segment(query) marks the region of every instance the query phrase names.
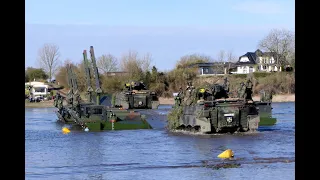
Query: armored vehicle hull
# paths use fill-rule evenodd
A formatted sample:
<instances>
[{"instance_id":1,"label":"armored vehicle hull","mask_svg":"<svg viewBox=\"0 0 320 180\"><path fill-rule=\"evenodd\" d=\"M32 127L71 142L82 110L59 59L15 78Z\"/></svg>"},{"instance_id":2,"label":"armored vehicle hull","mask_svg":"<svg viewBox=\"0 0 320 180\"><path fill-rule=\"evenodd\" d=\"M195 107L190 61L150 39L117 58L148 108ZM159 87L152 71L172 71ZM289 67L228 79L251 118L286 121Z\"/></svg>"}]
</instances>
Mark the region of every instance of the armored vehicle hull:
<instances>
[{"instance_id":1,"label":"armored vehicle hull","mask_svg":"<svg viewBox=\"0 0 320 180\"><path fill-rule=\"evenodd\" d=\"M87 104L83 104L79 107L81 107L81 112L79 113L74 109L69 107L65 107L60 111L56 112L58 117L60 121L66 123L70 123L78 125L85 129L89 129L90 131L113 130L118 130L141 129L153 129L150 125L146 120L145 116L137 112L115 108L109 108L105 106L101 105Z\"/></svg>"},{"instance_id":2,"label":"armored vehicle hull","mask_svg":"<svg viewBox=\"0 0 320 180\"><path fill-rule=\"evenodd\" d=\"M157 96L151 92L147 90L142 90L140 91L129 91L120 93L113 95L115 96L114 107L121 107L125 109L157 109L160 104Z\"/></svg>"},{"instance_id":3,"label":"armored vehicle hull","mask_svg":"<svg viewBox=\"0 0 320 180\"><path fill-rule=\"evenodd\" d=\"M170 130L175 129L186 130L204 133L248 132L248 131L252 132L257 130L259 126L260 120L259 110L256 103L253 101L251 96L252 92L252 84L249 79L246 84L242 83L238 91L238 97L230 98L229 95L229 83L226 77L223 85L215 84L195 89L190 81L185 91L181 90L180 91L175 98L175 105L172 112L168 113L168 125Z\"/></svg>"},{"instance_id":4,"label":"armored vehicle hull","mask_svg":"<svg viewBox=\"0 0 320 180\"><path fill-rule=\"evenodd\" d=\"M181 115L179 119L178 127L175 129L196 131L204 133L216 133L231 132L240 131L244 132L251 131L255 131L258 127L260 117L257 111L256 107L254 103L246 102L242 100L229 100L225 100L209 101L203 101L191 106L183 106Z\"/></svg>"}]
</instances>

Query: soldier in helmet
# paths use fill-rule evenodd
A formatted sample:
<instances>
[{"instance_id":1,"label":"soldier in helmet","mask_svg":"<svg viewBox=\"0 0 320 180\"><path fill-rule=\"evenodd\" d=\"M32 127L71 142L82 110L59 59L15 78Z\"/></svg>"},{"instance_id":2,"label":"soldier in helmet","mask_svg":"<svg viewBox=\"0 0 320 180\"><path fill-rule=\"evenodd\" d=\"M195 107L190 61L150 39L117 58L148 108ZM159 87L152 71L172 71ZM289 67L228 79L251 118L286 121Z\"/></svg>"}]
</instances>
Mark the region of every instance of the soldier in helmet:
<instances>
[{"instance_id":1,"label":"soldier in helmet","mask_svg":"<svg viewBox=\"0 0 320 180\"><path fill-rule=\"evenodd\" d=\"M193 86L191 81L188 81L187 83L186 94L185 92L186 99L186 103L187 105L191 105L192 103L192 98L193 90L195 89L194 86Z\"/></svg>"},{"instance_id":2,"label":"soldier in helmet","mask_svg":"<svg viewBox=\"0 0 320 180\"><path fill-rule=\"evenodd\" d=\"M228 81L227 77L224 78L224 82L223 86L226 92L229 93L230 82Z\"/></svg>"},{"instance_id":3,"label":"soldier in helmet","mask_svg":"<svg viewBox=\"0 0 320 180\"><path fill-rule=\"evenodd\" d=\"M54 98L54 106L57 107L58 106L57 101L59 97L60 93L58 92L57 92Z\"/></svg>"},{"instance_id":4,"label":"soldier in helmet","mask_svg":"<svg viewBox=\"0 0 320 180\"><path fill-rule=\"evenodd\" d=\"M179 89L179 91L176 97L174 98L175 102L175 106L180 106L181 104L182 99L183 101L183 90L181 86Z\"/></svg>"},{"instance_id":5,"label":"soldier in helmet","mask_svg":"<svg viewBox=\"0 0 320 180\"><path fill-rule=\"evenodd\" d=\"M259 91L260 93L260 102L264 102L265 101L266 93L264 90Z\"/></svg>"},{"instance_id":6,"label":"soldier in helmet","mask_svg":"<svg viewBox=\"0 0 320 180\"><path fill-rule=\"evenodd\" d=\"M245 94L245 98L249 100L252 100L252 92L253 84L250 78L249 78L246 83Z\"/></svg>"},{"instance_id":7,"label":"soldier in helmet","mask_svg":"<svg viewBox=\"0 0 320 180\"><path fill-rule=\"evenodd\" d=\"M77 113L78 116L81 117L81 112L80 105L81 99L80 95L77 90L76 91L73 96L73 107Z\"/></svg>"},{"instance_id":8,"label":"soldier in helmet","mask_svg":"<svg viewBox=\"0 0 320 180\"><path fill-rule=\"evenodd\" d=\"M238 98L245 98L245 92L246 88L244 83L242 82L241 81L240 86L238 89Z\"/></svg>"},{"instance_id":9,"label":"soldier in helmet","mask_svg":"<svg viewBox=\"0 0 320 180\"><path fill-rule=\"evenodd\" d=\"M146 90L146 87L143 81L140 81L140 90Z\"/></svg>"}]
</instances>

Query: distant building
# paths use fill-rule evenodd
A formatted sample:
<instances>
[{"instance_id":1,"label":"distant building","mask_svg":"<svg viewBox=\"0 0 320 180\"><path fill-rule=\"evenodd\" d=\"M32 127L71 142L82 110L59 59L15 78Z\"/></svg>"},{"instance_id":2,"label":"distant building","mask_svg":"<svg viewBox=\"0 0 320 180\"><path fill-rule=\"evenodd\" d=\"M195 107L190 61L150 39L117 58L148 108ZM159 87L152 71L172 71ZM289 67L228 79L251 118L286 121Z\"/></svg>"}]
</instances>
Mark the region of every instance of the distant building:
<instances>
[{"instance_id":1,"label":"distant building","mask_svg":"<svg viewBox=\"0 0 320 180\"><path fill-rule=\"evenodd\" d=\"M49 86L43 83L44 82L40 82L32 81L34 82L29 82L25 83L25 89L29 89L30 94L35 97L39 96L43 96L43 97L49 94Z\"/></svg>"},{"instance_id":2,"label":"distant building","mask_svg":"<svg viewBox=\"0 0 320 180\"><path fill-rule=\"evenodd\" d=\"M209 62L207 63L196 63L189 66L189 68L197 68L198 70L198 74L201 75L220 75L229 74L232 69L236 67L234 62Z\"/></svg>"},{"instance_id":3,"label":"distant building","mask_svg":"<svg viewBox=\"0 0 320 180\"><path fill-rule=\"evenodd\" d=\"M270 52L263 52L258 49L254 52L248 52L244 55L240 56L238 61L236 64L237 68L235 72L231 72L234 74L246 74L258 71L263 72L272 72L281 71L281 67L277 61L276 63L276 53Z\"/></svg>"}]
</instances>

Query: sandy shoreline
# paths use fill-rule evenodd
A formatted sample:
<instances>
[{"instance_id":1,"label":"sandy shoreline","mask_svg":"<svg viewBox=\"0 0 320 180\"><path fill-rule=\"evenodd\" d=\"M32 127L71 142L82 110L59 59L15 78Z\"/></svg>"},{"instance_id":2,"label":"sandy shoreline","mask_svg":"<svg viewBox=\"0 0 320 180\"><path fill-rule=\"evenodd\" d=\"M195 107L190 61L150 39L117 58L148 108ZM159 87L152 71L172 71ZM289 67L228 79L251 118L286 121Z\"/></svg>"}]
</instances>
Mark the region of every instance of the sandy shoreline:
<instances>
[{"instance_id":1,"label":"sandy shoreline","mask_svg":"<svg viewBox=\"0 0 320 180\"><path fill-rule=\"evenodd\" d=\"M284 95L274 95L272 101L273 102L295 102L295 94L288 94ZM165 98L161 97L159 98L160 104L168 104L173 105L174 103L174 99L172 98ZM261 98L258 96L254 96L253 99L255 101L257 101Z\"/></svg>"},{"instance_id":2,"label":"sandy shoreline","mask_svg":"<svg viewBox=\"0 0 320 180\"><path fill-rule=\"evenodd\" d=\"M277 95L273 96L273 102L295 102L295 94L290 94L286 95ZM50 107L54 107L53 104L53 100L48 101L36 103L30 103L26 102L25 104L25 108L33 108ZM172 98L165 98L161 97L159 98L160 104L166 104L173 105L174 103L174 99ZM260 97L259 96L255 96L252 98L256 101L258 101Z\"/></svg>"}]
</instances>

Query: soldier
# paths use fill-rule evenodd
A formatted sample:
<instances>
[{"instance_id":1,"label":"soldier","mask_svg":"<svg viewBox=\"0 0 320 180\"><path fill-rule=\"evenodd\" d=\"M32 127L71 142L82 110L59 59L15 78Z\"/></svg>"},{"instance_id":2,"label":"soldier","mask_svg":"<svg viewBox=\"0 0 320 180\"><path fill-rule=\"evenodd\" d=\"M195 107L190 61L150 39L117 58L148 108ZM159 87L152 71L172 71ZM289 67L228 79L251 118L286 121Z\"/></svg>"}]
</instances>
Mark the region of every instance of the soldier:
<instances>
[{"instance_id":1,"label":"soldier","mask_svg":"<svg viewBox=\"0 0 320 180\"><path fill-rule=\"evenodd\" d=\"M272 90L268 90L266 94L265 92L265 101L270 102L272 102L272 97L273 91Z\"/></svg>"},{"instance_id":2,"label":"soldier","mask_svg":"<svg viewBox=\"0 0 320 180\"><path fill-rule=\"evenodd\" d=\"M125 87L129 92L131 90L131 86L130 83L125 83Z\"/></svg>"},{"instance_id":3,"label":"soldier","mask_svg":"<svg viewBox=\"0 0 320 180\"><path fill-rule=\"evenodd\" d=\"M176 107L181 105L181 99L178 94L174 99L175 101L175 105Z\"/></svg>"},{"instance_id":4,"label":"soldier","mask_svg":"<svg viewBox=\"0 0 320 180\"><path fill-rule=\"evenodd\" d=\"M252 90L253 84L252 82L251 79L248 79L246 83L246 87L249 88L251 88Z\"/></svg>"},{"instance_id":5,"label":"soldier","mask_svg":"<svg viewBox=\"0 0 320 180\"><path fill-rule=\"evenodd\" d=\"M190 81L186 84L188 84L186 90L186 102L187 100L186 104L188 105L191 105L192 103L192 96L194 88L191 81Z\"/></svg>"},{"instance_id":6,"label":"soldier","mask_svg":"<svg viewBox=\"0 0 320 180\"><path fill-rule=\"evenodd\" d=\"M57 107L59 110L59 112L61 112L63 107L63 98L64 97L60 96L60 93L57 99Z\"/></svg>"},{"instance_id":7,"label":"soldier","mask_svg":"<svg viewBox=\"0 0 320 180\"><path fill-rule=\"evenodd\" d=\"M146 87L143 81L140 81L140 90L146 90Z\"/></svg>"},{"instance_id":8,"label":"soldier","mask_svg":"<svg viewBox=\"0 0 320 180\"><path fill-rule=\"evenodd\" d=\"M57 92L54 98L54 106L57 107L58 107L58 101L60 97L60 94L61 93Z\"/></svg>"},{"instance_id":9,"label":"soldier","mask_svg":"<svg viewBox=\"0 0 320 180\"><path fill-rule=\"evenodd\" d=\"M79 96L78 91L76 91L74 95L73 104L73 106L79 117L81 117L80 101L81 99L80 94Z\"/></svg>"},{"instance_id":10,"label":"soldier","mask_svg":"<svg viewBox=\"0 0 320 180\"><path fill-rule=\"evenodd\" d=\"M180 106L182 101L184 97L183 94L183 90L181 86L179 89L179 91L176 97L174 98L175 102L175 106Z\"/></svg>"},{"instance_id":11,"label":"soldier","mask_svg":"<svg viewBox=\"0 0 320 180\"><path fill-rule=\"evenodd\" d=\"M249 100L252 100L252 92L253 84L249 78L246 83L245 94L245 98Z\"/></svg>"},{"instance_id":12,"label":"soldier","mask_svg":"<svg viewBox=\"0 0 320 180\"><path fill-rule=\"evenodd\" d=\"M241 81L240 86L238 89L238 98L244 98L245 96L245 90L246 88L244 83L242 82Z\"/></svg>"},{"instance_id":13,"label":"soldier","mask_svg":"<svg viewBox=\"0 0 320 180\"><path fill-rule=\"evenodd\" d=\"M223 85L226 92L229 93L230 82L228 80L226 76L224 79L224 84Z\"/></svg>"},{"instance_id":14,"label":"soldier","mask_svg":"<svg viewBox=\"0 0 320 180\"><path fill-rule=\"evenodd\" d=\"M73 103L73 99L72 90L70 89L68 93L67 92L67 96L66 99L68 104L72 105Z\"/></svg>"},{"instance_id":15,"label":"soldier","mask_svg":"<svg viewBox=\"0 0 320 180\"><path fill-rule=\"evenodd\" d=\"M265 100L266 94L264 90L261 90L260 93L260 102L264 102Z\"/></svg>"}]
</instances>

